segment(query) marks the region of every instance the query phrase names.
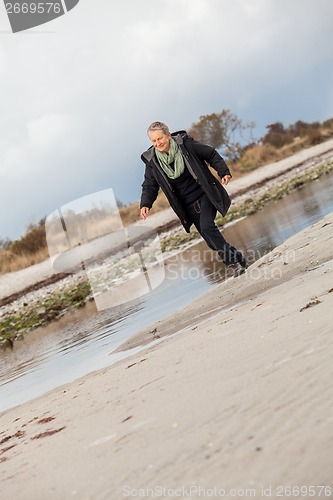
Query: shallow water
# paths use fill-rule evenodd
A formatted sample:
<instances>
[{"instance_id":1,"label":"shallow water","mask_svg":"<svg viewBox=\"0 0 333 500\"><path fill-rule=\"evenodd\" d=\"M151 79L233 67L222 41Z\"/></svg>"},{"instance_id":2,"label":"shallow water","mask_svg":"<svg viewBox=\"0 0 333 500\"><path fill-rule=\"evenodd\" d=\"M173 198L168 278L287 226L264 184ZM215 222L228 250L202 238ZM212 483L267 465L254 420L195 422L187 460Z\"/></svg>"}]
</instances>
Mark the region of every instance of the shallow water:
<instances>
[{"instance_id":1,"label":"shallow water","mask_svg":"<svg viewBox=\"0 0 333 500\"><path fill-rule=\"evenodd\" d=\"M124 305L98 312L92 302L81 309L44 328L31 332L24 341L16 343L13 351L8 350L1 354L0 383L0 410L17 405L62 384L66 383L90 372L107 366L119 359L126 357L129 353L114 353L115 349L126 340L163 317L184 306L225 278L224 266L208 248L205 243L201 242L168 259L165 265L166 277L163 283L149 294ZM223 232L226 239L244 252L251 262L262 256L294 234L319 220L333 210L333 173L301 188L282 199L269 205L259 212L225 228Z\"/></svg>"}]
</instances>

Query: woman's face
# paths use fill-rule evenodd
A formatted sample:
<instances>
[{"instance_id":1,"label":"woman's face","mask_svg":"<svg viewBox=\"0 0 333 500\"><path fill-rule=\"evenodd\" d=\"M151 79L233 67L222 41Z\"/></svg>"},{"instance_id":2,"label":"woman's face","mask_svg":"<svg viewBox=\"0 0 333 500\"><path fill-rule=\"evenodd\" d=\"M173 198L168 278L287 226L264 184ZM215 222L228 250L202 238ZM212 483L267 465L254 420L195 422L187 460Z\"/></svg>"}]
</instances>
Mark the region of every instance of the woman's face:
<instances>
[{"instance_id":1,"label":"woman's face","mask_svg":"<svg viewBox=\"0 0 333 500\"><path fill-rule=\"evenodd\" d=\"M167 153L169 150L171 135L171 133L167 134L161 130L156 130L149 133L149 137L153 145L158 151L162 152Z\"/></svg>"}]
</instances>

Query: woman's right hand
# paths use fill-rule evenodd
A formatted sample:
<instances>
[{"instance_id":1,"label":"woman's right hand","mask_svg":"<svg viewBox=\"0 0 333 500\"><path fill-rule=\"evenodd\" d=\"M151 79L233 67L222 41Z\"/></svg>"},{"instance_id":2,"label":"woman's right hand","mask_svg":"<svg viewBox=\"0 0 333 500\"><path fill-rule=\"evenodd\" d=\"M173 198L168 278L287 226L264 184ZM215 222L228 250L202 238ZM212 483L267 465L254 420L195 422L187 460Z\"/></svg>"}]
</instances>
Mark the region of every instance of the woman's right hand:
<instances>
[{"instance_id":1,"label":"woman's right hand","mask_svg":"<svg viewBox=\"0 0 333 500\"><path fill-rule=\"evenodd\" d=\"M140 211L140 213L141 219L146 220L146 218L147 218L149 214L149 210L151 210L147 207L142 207Z\"/></svg>"}]
</instances>

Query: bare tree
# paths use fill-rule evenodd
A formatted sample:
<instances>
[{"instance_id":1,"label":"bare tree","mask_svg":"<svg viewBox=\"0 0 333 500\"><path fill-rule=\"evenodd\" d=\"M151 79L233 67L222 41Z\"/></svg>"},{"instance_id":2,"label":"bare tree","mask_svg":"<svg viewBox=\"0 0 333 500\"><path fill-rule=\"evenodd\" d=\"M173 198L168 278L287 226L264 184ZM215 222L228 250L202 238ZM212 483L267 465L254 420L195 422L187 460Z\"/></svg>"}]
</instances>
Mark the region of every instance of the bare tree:
<instances>
[{"instance_id":1,"label":"bare tree","mask_svg":"<svg viewBox=\"0 0 333 500\"><path fill-rule=\"evenodd\" d=\"M0 249L5 249L9 247L11 245L12 241L7 237L5 238L0 238Z\"/></svg>"},{"instance_id":2,"label":"bare tree","mask_svg":"<svg viewBox=\"0 0 333 500\"><path fill-rule=\"evenodd\" d=\"M244 148L254 142L253 135L253 130L255 126L255 122L250 122L245 124L233 113L229 110L224 109L220 112L201 116L198 122L192 124L189 133L192 137L201 142L210 145L218 150L223 148L223 153L227 158L238 159L241 155Z\"/></svg>"}]
</instances>

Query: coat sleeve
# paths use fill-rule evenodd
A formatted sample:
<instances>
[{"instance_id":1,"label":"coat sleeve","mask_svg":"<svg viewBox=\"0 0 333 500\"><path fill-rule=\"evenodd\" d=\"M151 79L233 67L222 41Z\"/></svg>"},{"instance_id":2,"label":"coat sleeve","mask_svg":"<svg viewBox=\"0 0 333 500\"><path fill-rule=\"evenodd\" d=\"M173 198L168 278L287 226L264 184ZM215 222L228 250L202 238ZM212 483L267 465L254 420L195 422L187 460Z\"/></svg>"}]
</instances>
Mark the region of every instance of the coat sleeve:
<instances>
[{"instance_id":1,"label":"coat sleeve","mask_svg":"<svg viewBox=\"0 0 333 500\"><path fill-rule=\"evenodd\" d=\"M218 152L211 146L200 143L196 140L192 139L191 145L198 158L207 162L210 166L216 170L218 174L221 178L227 175L231 176L231 173L227 165L224 160Z\"/></svg>"},{"instance_id":2,"label":"coat sleeve","mask_svg":"<svg viewBox=\"0 0 333 500\"><path fill-rule=\"evenodd\" d=\"M142 190L140 204L140 208L145 207L151 208L157 197L159 189L159 185L156 180L152 173L152 168L146 164L145 172L144 176L144 180L142 184Z\"/></svg>"}]
</instances>

